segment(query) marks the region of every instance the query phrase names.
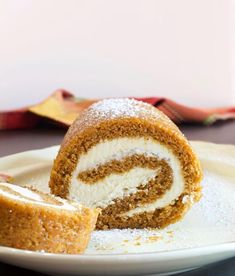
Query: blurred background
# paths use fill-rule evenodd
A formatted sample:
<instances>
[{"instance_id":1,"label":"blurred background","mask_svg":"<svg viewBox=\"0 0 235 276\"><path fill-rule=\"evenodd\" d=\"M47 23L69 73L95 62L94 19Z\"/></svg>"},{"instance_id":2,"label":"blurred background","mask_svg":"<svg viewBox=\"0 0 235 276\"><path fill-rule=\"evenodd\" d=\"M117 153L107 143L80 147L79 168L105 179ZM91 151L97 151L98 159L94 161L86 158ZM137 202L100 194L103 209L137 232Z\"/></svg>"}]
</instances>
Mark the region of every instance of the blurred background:
<instances>
[{"instance_id":1,"label":"blurred background","mask_svg":"<svg viewBox=\"0 0 235 276\"><path fill-rule=\"evenodd\" d=\"M206 107L229 105L235 104L235 1L231 0L118 0L93 0L0 0L0 109L9 109L39 102L58 88L65 88L80 97L98 98L103 97L132 96L160 96L169 97L183 104Z\"/></svg>"}]
</instances>

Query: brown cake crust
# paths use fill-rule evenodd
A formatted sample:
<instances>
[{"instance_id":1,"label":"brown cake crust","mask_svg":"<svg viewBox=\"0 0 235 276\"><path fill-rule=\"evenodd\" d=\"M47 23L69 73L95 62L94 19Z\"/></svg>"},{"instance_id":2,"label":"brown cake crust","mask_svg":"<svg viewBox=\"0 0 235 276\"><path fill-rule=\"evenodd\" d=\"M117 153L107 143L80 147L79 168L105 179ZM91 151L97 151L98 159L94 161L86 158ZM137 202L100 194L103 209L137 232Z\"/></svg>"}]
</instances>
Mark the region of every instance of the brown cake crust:
<instances>
[{"instance_id":1,"label":"brown cake crust","mask_svg":"<svg viewBox=\"0 0 235 276\"><path fill-rule=\"evenodd\" d=\"M0 245L22 249L55 253L63 253L74 254L83 253L86 248L90 238L90 234L95 226L99 210L86 208L75 204L76 210L55 209L54 207L47 207L35 204L35 200L32 200L32 203L15 200L7 196L0 193L0 216L1 220L0 227ZM45 200L50 198L49 203L57 205L58 201L55 197L37 192L41 196L43 196ZM0 189L9 192L12 188L2 187L0 182ZM17 193L11 193L17 195ZM27 197L22 198L27 199Z\"/></svg>"},{"instance_id":2,"label":"brown cake crust","mask_svg":"<svg viewBox=\"0 0 235 276\"><path fill-rule=\"evenodd\" d=\"M127 219L121 216L117 217L113 211L119 199L115 202L114 206L108 206L108 208L103 210L98 219L97 228L101 229L112 228L123 228L164 227L170 223L178 220L191 205L191 201L183 202L183 196L192 196L195 202L201 197L201 189L200 182L202 178L202 171L198 160L195 154L187 140L172 121L160 111L152 106L145 103L133 100L124 101L110 100L106 100L95 104L89 107L78 120L73 123L66 135L60 149L51 172L50 184L51 192L65 198L67 197L72 174L77 165L78 160L81 154L87 153L87 151L100 142L122 137L152 139L171 150L180 162L185 182L185 190L181 197L170 206L156 211L152 213L145 213L139 214ZM123 200L120 205L124 212L126 208ZM151 202L151 200L146 201Z\"/></svg>"}]
</instances>

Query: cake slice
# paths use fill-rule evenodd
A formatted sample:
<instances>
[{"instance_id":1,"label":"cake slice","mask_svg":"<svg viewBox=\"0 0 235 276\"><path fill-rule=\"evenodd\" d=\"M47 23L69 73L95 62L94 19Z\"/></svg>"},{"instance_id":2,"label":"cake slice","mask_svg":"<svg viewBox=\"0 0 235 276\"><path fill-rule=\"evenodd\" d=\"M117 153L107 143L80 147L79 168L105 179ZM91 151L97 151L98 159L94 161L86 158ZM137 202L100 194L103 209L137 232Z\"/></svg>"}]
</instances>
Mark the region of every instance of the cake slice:
<instances>
[{"instance_id":1,"label":"cake slice","mask_svg":"<svg viewBox=\"0 0 235 276\"><path fill-rule=\"evenodd\" d=\"M68 130L52 168L50 180L50 187L53 194L80 202L92 208L98 207L102 209L96 225L96 229L127 228L143 228L147 227L162 228L179 220L194 202L199 200L201 193L200 183L202 176L201 168L198 160L188 141L173 122L161 112L151 105L132 99L108 99L96 103L89 107L72 125Z\"/></svg>"},{"instance_id":2,"label":"cake slice","mask_svg":"<svg viewBox=\"0 0 235 276\"><path fill-rule=\"evenodd\" d=\"M91 209L84 207L80 204L72 202L59 198L16 185L7 183L0 183L0 245L22 249L55 253L64 253L75 254L84 252L90 238L90 232L94 229L98 213L97 209Z\"/></svg>"}]
</instances>

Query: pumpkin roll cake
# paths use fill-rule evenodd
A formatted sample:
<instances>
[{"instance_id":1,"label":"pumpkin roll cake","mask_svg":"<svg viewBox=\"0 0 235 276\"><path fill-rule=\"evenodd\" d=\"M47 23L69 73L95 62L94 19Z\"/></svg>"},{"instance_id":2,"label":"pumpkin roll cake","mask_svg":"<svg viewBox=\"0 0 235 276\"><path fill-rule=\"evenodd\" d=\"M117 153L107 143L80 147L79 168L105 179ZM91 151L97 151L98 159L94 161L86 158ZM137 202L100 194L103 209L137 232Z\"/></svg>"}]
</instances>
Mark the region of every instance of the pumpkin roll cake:
<instances>
[{"instance_id":1,"label":"pumpkin roll cake","mask_svg":"<svg viewBox=\"0 0 235 276\"><path fill-rule=\"evenodd\" d=\"M35 190L8 183L0 183L0 245L22 249L37 251L43 251L53 253L67 253L72 254L81 253L86 249L90 236L91 231L94 229L97 219L98 211L84 207L80 204L74 202L70 202L61 198L35 191Z\"/></svg>"},{"instance_id":2,"label":"pumpkin roll cake","mask_svg":"<svg viewBox=\"0 0 235 276\"><path fill-rule=\"evenodd\" d=\"M162 228L177 221L182 217L192 204L200 199L201 193L200 181L202 174L199 162L189 143L177 127L167 116L151 105L132 99L109 99L100 101L90 106L70 127L64 139L53 166L49 184L52 193L58 196L79 202L91 208L97 207L101 209L96 226L97 229L128 228Z\"/></svg>"}]
</instances>

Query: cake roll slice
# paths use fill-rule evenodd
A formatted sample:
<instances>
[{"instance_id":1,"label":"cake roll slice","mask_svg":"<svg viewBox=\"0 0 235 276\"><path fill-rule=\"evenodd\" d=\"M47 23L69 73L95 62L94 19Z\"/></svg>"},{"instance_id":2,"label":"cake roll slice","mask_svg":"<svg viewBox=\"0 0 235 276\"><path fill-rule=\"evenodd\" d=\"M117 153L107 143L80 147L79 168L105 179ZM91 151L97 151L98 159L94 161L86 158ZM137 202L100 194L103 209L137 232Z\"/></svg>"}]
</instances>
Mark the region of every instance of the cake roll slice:
<instances>
[{"instance_id":1,"label":"cake roll slice","mask_svg":"<svg viewBox=\"0 0 235 276\"><path fill-rule=\"evenodd\" d=\"M49 195L16 185L7 183L0 183L0 245L22 249L55 253L64 253L75 254L84 252L89 241L91 232L94 228L96 223L98 212L96 209L91 209L84 207L80 204L68 201L55 196Z\"/></svg>"},{"instance_id":2,"label":"cake roll slice","mask_svg":"<svg viewBox=\"0 0 235 276\"><path fill-rule=\"evenodd\" d=\"M201 188L200 184L202 173L199 162L189 143L174 123L160 111L151 105L132 99L109 99L98 102L89 107L72 125L67 132L53 166L49 185L53 194L80 202L92 208L97 207L102 209L96 225L96 229L129 228L162 228L179 220L194 202L198 201L201 195Z\"/></svg>"}]
</instances>

